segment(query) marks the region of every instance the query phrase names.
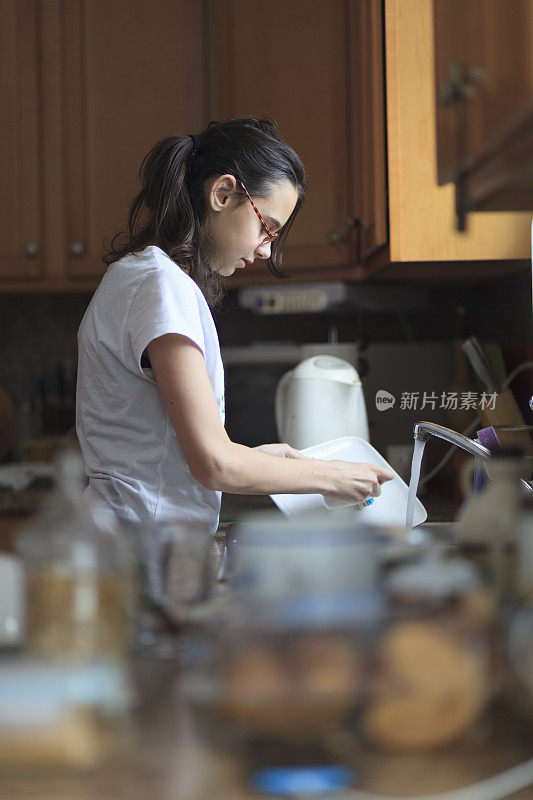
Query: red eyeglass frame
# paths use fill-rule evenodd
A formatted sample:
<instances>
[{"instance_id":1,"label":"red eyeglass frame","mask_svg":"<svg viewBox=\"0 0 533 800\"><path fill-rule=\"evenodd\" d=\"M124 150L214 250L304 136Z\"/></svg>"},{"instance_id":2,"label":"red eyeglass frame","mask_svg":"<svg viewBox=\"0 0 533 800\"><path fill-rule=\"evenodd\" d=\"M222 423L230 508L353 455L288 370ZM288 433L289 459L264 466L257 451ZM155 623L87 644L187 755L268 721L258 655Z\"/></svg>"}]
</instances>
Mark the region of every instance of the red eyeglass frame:
<instances>
[{"instance_id":1,"label":"red eyeglass frame","mask_svg":"<svg viewBox=\"0 0 533 800\"><path fill-rule=\"evenodd\" d=\"M266 224L261 214L257 208L245 186L239 179L238 182L241 186L246 194L253 208L263 227L267 231L267 236L262 242L262 244L274 241L274 240L280 236L279 232L271 232L269 228Z\"/></svg>"}]
</instances>

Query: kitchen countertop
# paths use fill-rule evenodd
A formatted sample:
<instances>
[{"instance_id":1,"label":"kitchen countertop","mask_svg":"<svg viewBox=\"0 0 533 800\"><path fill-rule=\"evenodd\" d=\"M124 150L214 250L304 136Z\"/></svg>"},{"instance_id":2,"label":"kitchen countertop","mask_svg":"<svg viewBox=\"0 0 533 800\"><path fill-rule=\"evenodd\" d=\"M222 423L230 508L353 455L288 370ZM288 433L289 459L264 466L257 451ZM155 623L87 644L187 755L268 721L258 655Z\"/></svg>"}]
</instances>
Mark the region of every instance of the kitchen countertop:
<instances>
[{"instance_id":1,"label":"kitchen countertop","mask_svg":"<svg viewBox=\"0 0 533 800\"><path fill-rule=\"evenodd\" d=\"M136 690L137 702L128 724L128 736L121 749L95 768L82 770L51 768L28 771L2 770L0 777L0 797L13 800L251 800L259 796L248 787L246 751L235 746L216 747L202 738L194 715L184 697L183 678L186 670L180 660L166 661L137 658L131 662L132 681ZM501 704L494 706L463 744L424 755L395 755L379 753L349 735L337 739L335 753L341 762L354 768L360 776L355 788L399 798L403 796L426 798L430 794L458 789L484 779L530 758L533 752L533 716L527 723ZM512 795L513 800L532 800L532 786ZM228 524L223 522L220 527L219 539ZM220 587L217 591L224 597L228 590ZM350 794L345 793L341 800L349 800Z\"/></svg>"},{"instance_id":2,"label":"kitchen countertop","mask_svg":"<svg viewBox=\"0 0 533 800\"><path fill-rule=\"evenodd\" d=\"M42 769L24 773L4 770L0 778L0 796L14 800L154 800L248 800L258 796L247 787L245 760L235 749L217 750L200 740L195 731L194 721L183 700L179 666L174 663L138 660L133 667L140 701L131 721L129 742L122 751L95 769L76 770ZM423 798L429 793L450 791L481 780L531 757L533 741L532 731L500 709L474 733L466 744L422 756L382 755L348 738L338 744L338 753L343 762L356 768L360 777L356 788L399 797L407 795ZM533 786L512 795L515 800L532 800Z\"/></svg>"}]
</instances>

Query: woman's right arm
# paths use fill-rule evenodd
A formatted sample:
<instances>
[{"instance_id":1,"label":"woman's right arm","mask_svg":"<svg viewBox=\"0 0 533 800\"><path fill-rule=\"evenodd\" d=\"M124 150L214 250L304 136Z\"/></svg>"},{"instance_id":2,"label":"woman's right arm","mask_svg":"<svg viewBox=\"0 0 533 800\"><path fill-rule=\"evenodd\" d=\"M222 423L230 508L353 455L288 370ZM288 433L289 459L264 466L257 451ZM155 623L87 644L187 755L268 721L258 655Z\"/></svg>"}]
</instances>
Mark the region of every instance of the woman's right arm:
<instances>
[{"instance_id":1,"label":"woman's right arm","mask_svg":"<svg viewBox=\"0 0 533 800\"><path fill-rule=\"evenodd\" d=\"M231 442L222 424L201 351L191 340L177 334L167 334L152 341L147 349L154 375L191 474L206 488L237 494L306 493L321 493L342 499L360 501L380 494L380 484L393 477L393 473L376 465L311 459L281 458Z\"/></svg>"}]
</instances>

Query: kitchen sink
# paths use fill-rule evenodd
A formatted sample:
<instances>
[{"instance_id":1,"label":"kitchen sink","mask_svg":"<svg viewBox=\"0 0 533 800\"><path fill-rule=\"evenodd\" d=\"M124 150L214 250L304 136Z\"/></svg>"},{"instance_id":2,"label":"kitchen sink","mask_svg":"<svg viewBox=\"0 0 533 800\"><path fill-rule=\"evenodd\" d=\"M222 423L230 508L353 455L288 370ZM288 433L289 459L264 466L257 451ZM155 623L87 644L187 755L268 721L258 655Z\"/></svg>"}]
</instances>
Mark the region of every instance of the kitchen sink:
<instances>
[{"instance_id":1,"label":"kitchen sink","mask_svg":"<svg viewBox=\"0 0 533 800\"><path fill-rule=\"evenodd\" d=\"M453 544L457 543L459 538L459 523L455 521L439 521L437 522L424 522L413 530L418 531L423 535L438 542Z\"/></svg>"}]
</instances>

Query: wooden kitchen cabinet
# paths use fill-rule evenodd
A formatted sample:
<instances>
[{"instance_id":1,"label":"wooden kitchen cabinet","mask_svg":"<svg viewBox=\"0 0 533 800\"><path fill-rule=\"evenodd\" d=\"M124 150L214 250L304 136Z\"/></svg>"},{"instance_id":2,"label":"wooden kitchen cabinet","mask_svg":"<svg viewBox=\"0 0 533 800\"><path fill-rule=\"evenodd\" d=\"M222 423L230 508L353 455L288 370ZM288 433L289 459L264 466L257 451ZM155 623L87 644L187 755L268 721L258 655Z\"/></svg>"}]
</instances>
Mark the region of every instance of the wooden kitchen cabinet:
<instances>
[{"instance_id":1,"label":"wooden kitchen cabinet","mask_svg":"<svg viewBox=\"0 0 533 800\"><path fill-rule=\"evenodd\" d=\"M292 229L284 253L284 265L296 279L358 278L365 274L365 267L359 264L386 244L387 235L386 214L381 2L374 0L336 0L327 4L319 0L273 0L266 9L261 0L213 0L209 4L210 114L214 119L250 115L275 117L285 140L297 150L308 172L308 198ZM231 280L232 285L274 280L261 262ZM265 25L278 21L272 36L264 37Z\"/></svg>"},{"instance_id":2,"label":"wooden kitchen cabinet","mask_svg":"<svg viewBox=\"0 0 533 800\"><path fill-rule=\"evenodd\" d=\"M0 279L31 279L41 275L43 260L43 222L44 208L42 162L41 96L39 91L38 28L37 4L31 0L3 0L0 4L0 99L2 110L0 117L0 170L3 185L0 194Z\"/></svg>"},{"instance_id":3,"label":"wooden kitchen cabinet","mask_svg":"<svg viewBox=\"0 0 533 800\"><path fill-rule=\"evenodd\" d=\"M275 116L284 137L300 152L309 176L309 198L290 235L284 261L294 280L474 278L518 269L530 253L530 212L469 214L467 233L456 232L453 186L438 186L436 147L436 99L433 0L331 0L274 0L267 10L259 0L154 0L149 5L139 0L1 0L0 5L1 83L0 149L5 189L1 196L0 291L94 289L104 269L101 259L103 241L124 226L127 203L137 190L136 174L142 158L154 141L172 133L197 132L211 119L250 114ZM261 263L231 279L231 286L275 281ZM273 32L264 33L272 20Z\"/></svg>"},{"instance_id":4,"label":"wooden kitchen cabinet","mask_svg":"<svg viewBox=\"0 0 533 800\"><path fill-rule=\"evenodd\" d=\"M439 184L456 181L459 210L466 211L470 208L519 209L533 210L533 62L531 58L533 43L533 0L514 0L506 3L499 0L434 0L434 29L436 58L437 110L437 159Z\"/></svg>"},{"instance_id":5,"label":"wooden kitchen cabinet","mask_svg":"<svg viewBox=\"0 0 533 800\"><path fill-rule=\"evenodd\" d=\"M385 0L385 37L387 104L387 134L390 260L395 263L383 275L427 279L435 277L461 278L484 277L519 268L530 255L531 238L531 212L483 212L469 215L467 232L457 232L455 222L454 189L452 185L438 186L437 179L436 136L436 96L433 36L433 0Z\"/></svg>"},{"instance_id":6,"label":"wooden kitchen cabinet","mask_svg":"<svg viewBox=\"0 0 533 800\"><path fill-rule=\"evenodd\" d=\"M436 161L435 86L432 0L384 0L383 9L380 0L340 0L330 3L279 2L272 7L273 18L282 13L283 24L276 33L275 47L271 42L256 60L242 57L246 42L254 42L263 8L254 0L213 0L210 11L212 65L210 73L212 117L234 116L245 113L272 114L279 122L282 133L299 151L309 173L309 199L287 243L285 262L295 279L376 279L470 280L522 269L530 252L530 215L521 212L472 214L466 234L456 231L454 187L438 185ZM261 264L231 280L232 285L273 281ZM347 229L347 219L364 224ZM329 239L331 232L337 232L337 244ZM386 94L386 127L384 119L384 90Z\"/></svg>"},{"instance_id":7,"label":"wooden kitchen cabinet","mask_svg":"<svg viewBox=\"0 0 533 800\"><path fill-rule=\"evenodd\" d=\"M102 258L104 237L111 237L124 227L128 202L138 190L137 174L143 156L160 137L197 131L206 124L204 28L203 5L185 0L154 0L148 4L140 0L5 0L0 4L3 70L2 99L7 109L0 126L6 192L2 193L0 268L1 290L94 288L104 269Z\"/></svg>"}]
</instances>

